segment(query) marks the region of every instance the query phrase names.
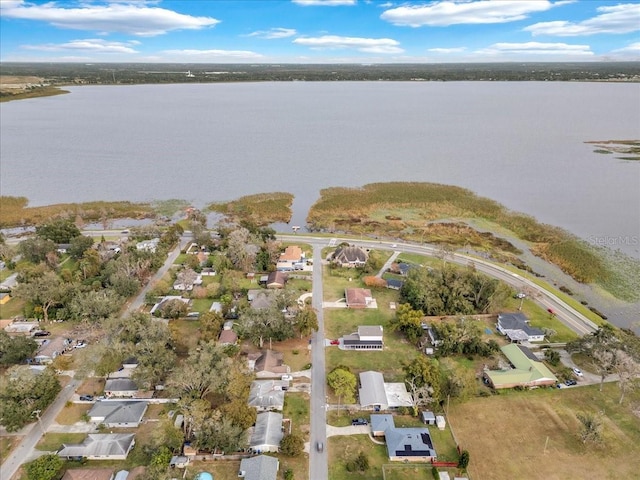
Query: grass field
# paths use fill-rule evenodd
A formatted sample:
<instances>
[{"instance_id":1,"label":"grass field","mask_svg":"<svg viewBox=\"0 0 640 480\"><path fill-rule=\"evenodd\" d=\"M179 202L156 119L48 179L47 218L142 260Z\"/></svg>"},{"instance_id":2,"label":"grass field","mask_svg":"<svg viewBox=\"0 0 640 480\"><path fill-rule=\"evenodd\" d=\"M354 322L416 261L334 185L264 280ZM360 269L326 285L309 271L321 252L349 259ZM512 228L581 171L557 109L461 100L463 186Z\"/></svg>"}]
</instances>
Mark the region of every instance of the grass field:
<instances>
[{"instance_id":1,"label":"grass field","mask_svg":"<svg viewBox=\"0 0 640 480\"><path fill-rule=\"evenodd\" d=\"M525 392L510 392L496 396L474 399L462 404L451 405L448 418L462 447L470 452L470 475L474 480L596 478L635 478L640 470L640 433L638 411L640 392L634 392L623 405L618 405L619 391L616 384L610 383L599 393L597 385L570 389L542 389ZM584 446L577 437L579 427L576 412L602 413L604 443L600 446Z\"/></svg>"},{"instance_id":2,"label":"grass field","mask_svg":"<svg viewBox=\"0 0 640 480\"><path fill-rule=\"evenodd\" d=\"M13 436L0 436L0 459L6 459L13 449L19 444L23 437L21 436L17 436L11 435Z\"/></svg>"},{"instance_id":3,"label":"grass field","mask_svg":"<svg viewBox=\"0 0 640 480\"><path fill-rule=\"evenodd\" d=\"M289 223L292 213L291 208L293 201L293 195L285 192L275 192L273 193L266 193L244 196L234 201L218 203L213 203L207 206L205 211L213 211L226 215L236 222L243 221L248 221L260 226L265 226L277 222Z\"/></svg>"},{"instance_id":4,"label":"grass field","mask_svg":"<svg viewBox=\"0 0 640 480\"><path fill-rule=\"evenodd\" d=\"M332 480L346 480L356 478L366 480L382 480L382 472L381 468L383 464L388 463L387 451L385 446L372 443L367 435L354 435L348 436L329 437L328 442L329 470L329 478ZM360 452L366 453L369 461L369 468L366 472L360 473L351 473L346 470L346 462L354 459Z\"/></svg>"},{"instance_id":5,"label":"grass field","mask_svg":"<svg viewBox=\"0 0 640 480\"><path fill-rule=\"evenodd\" d=\"M82 421L83 415L87 413L93 405L89 404L74 404L69 405L65 406L56 418L55 421L62 425L72 425L78 422Z\"/></svg>"},{"instance_id":6,"label":"grass field","mask_svg":"<svg viewBox=\"0 0 640 480\"><path fill-rule=\"evenodd\" d=\"M81 443L87 435L86 433L46 433L36 446L36 449L42 451L56 451L60 449L63 444L70 444Z\"/></svg>"}]
</instances>

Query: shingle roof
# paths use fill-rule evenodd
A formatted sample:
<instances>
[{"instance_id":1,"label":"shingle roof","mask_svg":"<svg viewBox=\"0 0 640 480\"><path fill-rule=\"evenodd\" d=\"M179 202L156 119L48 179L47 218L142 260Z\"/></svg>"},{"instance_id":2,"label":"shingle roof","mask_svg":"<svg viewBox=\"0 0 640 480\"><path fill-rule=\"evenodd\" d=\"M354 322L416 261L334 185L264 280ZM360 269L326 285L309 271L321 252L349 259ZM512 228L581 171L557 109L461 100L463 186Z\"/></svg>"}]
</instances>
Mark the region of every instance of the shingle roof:
<instances>
[{"instance_id":1,"label":"shingle roof","mask_svg":"<svg viewBox=\"0 0 640 480\"><path fill-rule=\"evenodd\" d=\"M423 456L436 457L436 454L428 428L424 427L414 428L403 428L395 427L393 416L391 415L371 414L370 419L372 432L384 432L385 439L389 457L402 457Z\"/></svg>"},{"instance_id":2,"label":"shingle roof","mask_svg":"<svg viewBox=\"0 0 640 480\"><path fill-rule=\"evenodd\" d=\"M281 413L269 412L264 412L257 415L255 426L251 436L249 446L254 447L265 445L279 446L280 443L283 437L282 427L283 421L283 417Z\"/></svg>"},{"instance_id":3,"label":"shingle roof","mask_svg":"<svg viewBox=\"0 0 640 480\"><path fill-rule=\"evenodd\" d=\"M137 391L138 389L136 383L128 378L117 378L106 380L104 391Z\"/></svg>"},{"instance_id":4,"label":"shingle roof","mask_svg":"<svg viewBox=\"0 0 640 480\"><path fill-rule=\"evenodd\" d=\"M523 313L503 313L498 315L498 320L502 329L507 330L522 330L529 336L534 336L543 335L543 331L535 327L530 327L528 318Z\"/></svg>"},{"instance_id":5,"label":"shingle roof","mask_svg":"<svg viewBox=\"0 0 640 480\"><path fill-rule=\"evenodd\" d=\"M240 471L244 472L244 480L275 480L276 478L279 465L278 459L264 455L260 455L255 457L242 459L240 465Z\"/></svg>"},{"instance_id":6,"label":"shingle roof","mask_svg":"<svg viewBox=\"0 0 640 480\"><path fill-rule=\"evenodd\" d=\"M384 381L382 373L373 371L366 371L359 374L361 388L360 386L359 393L360 405L363 407L379 405L384 409L388 408L387 398L384 386Z\"/></svg>"},{"instance_id":7,"label":"shingle roof","mask_svg":"<svg viewBox=\"0 0 640 480\"><path fill-rule=\"evenodd\" d=\"M58 452L58 456L65 457L83 457L98 456L102 457L111 456L126 456L131 448L134 441L134 434L89 434L81 444L75 444L63 445L63 448Z\"/></svg>"},{"instance_id":8,"label":"shingle roof","mask_svg":"<svg viewBox=\"0 0 640 480\"><path fill-rule=\"evenodd\" d=\"M275 408L282 409L284 402L284 392L281 388L283 384L289 383L276 380L254 380L251 385L248 403L249 406L260 408Z\"/></svg>"},{"instance_id":9,"label":"shingle roof","mask_svg":"<svg viewBox=\"0 0 640 480\"><path fill-rule=\"evenodd\" d=\"M90 418L103 419L98 421L105 424L132 423L140 423L147 408L147 402L143 401L112 401L97 401L89 411L88 414Z\"/></svg>"}]
</instances>

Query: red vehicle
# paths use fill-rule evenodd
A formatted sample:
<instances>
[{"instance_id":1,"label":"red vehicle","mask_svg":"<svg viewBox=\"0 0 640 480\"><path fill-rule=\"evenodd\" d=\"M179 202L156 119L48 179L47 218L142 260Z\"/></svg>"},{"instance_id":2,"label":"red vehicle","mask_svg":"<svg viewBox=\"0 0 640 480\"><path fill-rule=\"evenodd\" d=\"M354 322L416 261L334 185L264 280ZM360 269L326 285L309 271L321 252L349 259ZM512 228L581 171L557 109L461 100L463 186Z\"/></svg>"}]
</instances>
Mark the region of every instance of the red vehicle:
<instances>
[{"instance_id":1,"label":"red vehicle","mask_svg":"<svg viewBox=\"0 0 640 480\"><path fill-rule=\"evenodd\" d=\"M340 341L339 343L339 340L335 339L333 340L331 340L330 343L332 345L339 345Z\"/></svg>"},{"instance_id":2,"label":"red vehicle","mask_svg":"<svg viewBox=\"0 0 640 480\"><path fill-rule=\"evenodd\" d=\"M549 308L547 310L551 315L555 315L555 311L554 313L553 309Z\"/></svg>"}]
</instances>

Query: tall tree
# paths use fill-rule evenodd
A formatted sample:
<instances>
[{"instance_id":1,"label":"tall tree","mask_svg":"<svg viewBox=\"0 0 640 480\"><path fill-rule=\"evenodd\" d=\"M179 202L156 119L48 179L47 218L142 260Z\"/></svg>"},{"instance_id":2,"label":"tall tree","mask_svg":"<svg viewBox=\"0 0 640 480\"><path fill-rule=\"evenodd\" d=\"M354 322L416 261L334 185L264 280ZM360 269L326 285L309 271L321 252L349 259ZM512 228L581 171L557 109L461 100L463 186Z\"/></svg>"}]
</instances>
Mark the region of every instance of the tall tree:
<instances>
[{"instance_id":1,"label":"tall tree","mask_svg":"<svg viewBox=\"0 0 640 480\"><path fill-rule=\"evenodd\" d=\"M393 330L400 330L405 334L408 340L415 343L423 334L422 323L424 315L421 310L414 310L409 303L403 303L397 308L395 318L391 319L390 328Z\"/></svg>"},{"instance_id":2,"label":"tall tree","mask_svg":"<svg viewBox=\"0 0 640 480\"><path fill-rule=\"evenodd\" d=\"M295 319L297 328L300 334L301 338L308 336L314 331L318 331L318 322L317 315L316 311L312 308L303 308L298 314Z\"/></svg>"},{"instance_id":3,"label":"tall tree","mask_svg":"<svg viewBox=\"0 0 640 480\"><path fill-rule=\"evenodd\" d=\"M166 384L181 397L185 396L197 399L202 399L210 393L222 393L228 379L229 368L232 362L230 358L226 356L223 346L212 342L200 345L199 349L192 351L187 359L173 371Z\"/></svg>"},{"instance_id":4,"label":"tall tree","mask_svg":"<svg viewBox=\"0 0 640 480\"><path fill-rule=\"evenodd\" d=\"M405 381L409 384L413 384L418 388L425 386L431 387L432 391L431 396L435 398L440 398L440 377L439 364L437 360L429 358L425 356L419 356L411 362L404 362L402 367L405 374Z\"/></svg>"},{"instance_id":5,"label":"tall tree","mask_svg":"<svg viewBox=\"0 0 640 480\"><path fill-rule=\"evenodd\" d=\"M357 379L355 375L348 370L341 368L336 368L327 375L327 382L334 392L339 398L339 404L343 403L351 404L355 402L355 395L357 384Z\"/></svg>"},{"instance_id":6,"label":"tall tree","mask_svg":"<svg viewBox=\"0 0 640 480\"><path fill-rule=\"evenodd\" d=\"M51 308L57 306L61 306L66 303L72 290L72 286L64 281L55 273L51 271L47 271L41 276L30 279L27 283L20 283L14 291L15 296L29 302L41 307L45 322L49 320L49 313Z\"/></svg>"},{"instance_id":7,"label":"tall tree","mask_svg":"<svg viewBox=\"0 0 640 480\"><path fill-rule=\"evenodd\" d=\"M36 227L36 235L42 238L53 241L54 243L61 244L70 243L72 239L81 235L81 233L77 226L70 219L55 219L55 220L48 222Z\"/></svg>"},{"instance_id":8,"label":"tall tree","mask_svg":"<svg viewBox=\"0 0 640 480\"><path fill-rule=\"evenodd\" d=\"M0 330L0 366L7 366L24 362L28 358L30 358L37 349L38 345L31 337L26 337L22 336L14 337L9 336L4 330Z\"/></svg>"}]
</instances>

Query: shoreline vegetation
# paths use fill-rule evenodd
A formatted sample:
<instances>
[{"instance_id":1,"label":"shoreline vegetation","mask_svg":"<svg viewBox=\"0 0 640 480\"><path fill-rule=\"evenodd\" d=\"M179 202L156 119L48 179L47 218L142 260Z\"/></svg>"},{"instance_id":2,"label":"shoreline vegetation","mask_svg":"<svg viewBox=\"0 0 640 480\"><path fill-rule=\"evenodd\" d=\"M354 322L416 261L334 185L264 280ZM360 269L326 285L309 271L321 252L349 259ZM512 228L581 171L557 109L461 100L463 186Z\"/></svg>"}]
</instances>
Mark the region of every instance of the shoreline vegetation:
<instances>
[{"instance_id":1,"label":"shoreline vegetation","mask_svg":"<svg viewBox=\"0 0 640 480\"><path fill-rule=\"evenodd\" d=\"M588 141L584 143L595 145L594 153L596 153L608 155L615 154L615 158L628 161L640 161L640 140L608 140L604 141Z\"/></svg>"},{"instance_id":2,"label":"shoreline vegetation","mask_svg":"<svg viewBox=\"0 0 640 480\"><path fill-rule=\"evenodd\" d=\"M53 85L42 78L34 76L22 76L0 75L0 102L6 102L16 100L65 94L70 92Z\"/></svg>"},{"instance_id":3,"label":"shoreline vegetation","mask_svg":"<svg viewBox=\"0 0 640 480\"><path fill-rule=\"evenodd\" d=\"M456 186L419 182L390 182L369 184L362 187L338 187L323 189L308 213L307 228L313 232L340 233L441 245L444 252L460 249L490 256L494 260L536 274L520 257L524 243L531 253L556 266L580 283L595 284L619 300L634 302L640 298L640 261L623 254L592 245L561 228L540 223L530 216L509 210L494 200L476 195L472 191ZM121 218L156 219L170 217L189 206L187 201L174 199L149 203L117 202L91 202L29 207L27 198L1 196L0 201L0 228L34 226L55 217L73 218L77 225L99 221L107 228L110 221ZM292 216L293 195L284 191L244 196L229 202L213 202L205 207L204 212L216 212L236 223L248 222L263 227L275 223L288 223ZM519 247L515 246L509 238L518 239ZM483 232L474 227L479 221Z\"/></svg>"}]
</instances>

